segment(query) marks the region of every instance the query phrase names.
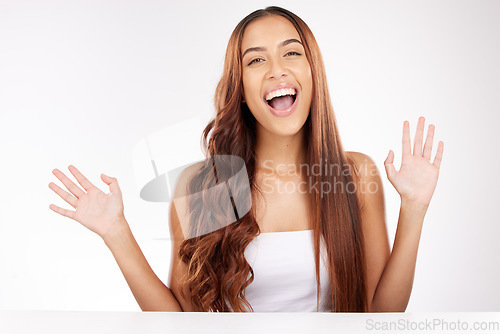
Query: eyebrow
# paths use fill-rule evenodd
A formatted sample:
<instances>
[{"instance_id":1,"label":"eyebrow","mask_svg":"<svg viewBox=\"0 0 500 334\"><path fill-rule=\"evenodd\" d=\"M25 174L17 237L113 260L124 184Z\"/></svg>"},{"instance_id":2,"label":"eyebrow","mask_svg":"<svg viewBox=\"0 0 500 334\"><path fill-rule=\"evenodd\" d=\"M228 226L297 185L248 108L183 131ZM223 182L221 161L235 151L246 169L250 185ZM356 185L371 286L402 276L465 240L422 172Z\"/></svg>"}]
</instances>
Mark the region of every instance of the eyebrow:
<instances>
[{"instance_id":1,"label":"eyebrow","mask_svg":"<svg viewBox=\"0 0 500 334\"><path fill-rule=\"evenodd\" d=\"M294 43L298 43L302 45L304 45L299 40L292 38L294 39L288 39L284 41L282 41L279 45L279 47L283 47L289 44ZM243 58L247 53L252 52L264 51L267 49L264 47L253 47L246 49L243 54L242 57Z\"/></svg>"}]
</instances>

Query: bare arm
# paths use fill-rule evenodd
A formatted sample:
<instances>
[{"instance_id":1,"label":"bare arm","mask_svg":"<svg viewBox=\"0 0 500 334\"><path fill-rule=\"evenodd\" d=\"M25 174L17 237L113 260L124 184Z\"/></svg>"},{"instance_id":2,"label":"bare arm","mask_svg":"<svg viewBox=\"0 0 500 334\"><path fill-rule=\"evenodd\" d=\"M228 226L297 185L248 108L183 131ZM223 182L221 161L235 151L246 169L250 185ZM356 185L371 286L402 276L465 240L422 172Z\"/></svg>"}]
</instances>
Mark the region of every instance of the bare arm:
<instances>
[{"instance_id":1,"label":"bare arm","mask_svg":"<svg viewBox=\"0 0 500 334\"><path fill-rule=\"evenodd\" d=\"M181 311L190 312L194 311L189 290L185 287L182 296L179 282L187 270L187 265L180 260L179 251L181 245L184 240L184 236L175 205L175 200L170 202L169 215L169 224L172 247L168 287L157 277L147 262L123 217L119 228L114 228L110 234L105 235L103 239L108 247L112 252L136 300L143 311ZM180 176L174 191L174 198L182 197L182 192L194 168L187 168Z\"/></svg>"},{"instance_id":2,"label":"bare arm","mask_svg":"<svg viewBox=\"0 0 500 334\"><path fill-rule=\"evenodd\" d=\"M53 173L64 185L68 191L51 182L48 186L76 210L74 211L62 208L51 204L50 209L57 213L76 221L100 236L111 251L119 266L136 300L143 311L182 311L182 308L169 288L163 284L150 267L132 234L123 214L124 210L121 191L117 179L102 174L101 178L110 187L110 193L106 194L94 185L77 169L73 166L68 166L70 171L80 184L81 188L60 171L54 168Z\"/></svg>"},{"instance_id":3,"label":"bare arm","mask_svg":"<svg viewBox=\"0 0 500 334\"><path fill-rule=\"evenodd\" d=\"M142 311L165 311L180 312L182 309L177 300L171 291L157 276L153 271L147 261L135 239L131 231L127 222L123 219L119 226L103 238L104 242L111 251L125 278L134 296Z\"/></svg>"},{"instance_id":4,"label":"bare arm","mask_svg":"<svg viewBox=\"0 0 500 334\"><path fill-rule=\"evenodd\" d=\"M117 224L120 228L113 228L111 233L104 235L103 239L115 258L136 300L143 311L183 311L190 312L194 311L190 293L186 287L183 291L184 295L181 294L179 282L187 270L187 265L180 260L179 252L180 246L184 240L184 236L175 205L175 200L171 200L169 211L169 220L170 234L172 247L168 287L158 278L149 265L132 234L129 227L124 218ZM187 168L180 176L174 191L174 198L182 197L182 192L194 168Z\"/></svg>"},{"instance_id":5,"label":"bare arm","mask_svg":"<svg viewBox=\"0 0 500 334\"><path fill-rule=\"evenodd\" d=\"M372 159L367 155L357 152L348 152L350 156L354 159L356 167L360 175L359 186L358 186L361 205L361 221L365 248L366 268L366 289L369 311L374 313L373 304L374 295L382 275L391 255L385 219L385 208L383 187L378 169Z\"/></svg>"},{"instance_id":6,"label":"bare arm","mask_svg":"<svg viewBox=\"0 0 500 334\"><path fill-rule=\"evenodd\" d=\"M410 148L409 123L405 122L403 128L403 158L400 170L396 171L393 165L394 154L391 149L385 163L386 171L389 180L401 196L401 204L397 230L392 251L390 256L386 235L384 198L380 176L376 166L368 156L359 153L354 154L362 172L362 179L364 183L378 185L375 191L366 191L362 194L363 202L361 213L367 260L367 289L370 312L400 312L405 311L410 298L413 282L418 248L424 217L436 186L443 152L443 142L439 143L434 163L430 163L434 130L434 125L430 126L424 147L422 151L424 120L422 116L418 122L413 153Z\"/></svg>"},{"instance_id":7,"label":"bare arm","mask_svg":"<svg viewBox=\"0 0 500 334\"><path fill-rule=\"evenodd\" d=\"M413 284L418 248L422 226L424 220L425 210L407 203L402 203L400 211L397 230L391 255L378 284L375 294L371 303L370 312L401 312L405 311L409 301Z\"/></svg>"},{"instance_id":8,"label":"bare arm","mask_svg":"<svg viewBox=\"0 0 500 334\"><path fill-rule=\"evenodd\" d=\"M351 152L357 161L358 169L361 173L361 187L364 191L361 195L361 217L367 265L367 272L366 283L369 312L401 312L406 309L411 293L414 277L417 253L421 229L425 212L419 211L418 208L406 203L402 203L394 245L391 253L388 240L385 218L385 211L384 196L381 179L377 168L373 160L364 154Z\"/></svg>"}]
</instances>

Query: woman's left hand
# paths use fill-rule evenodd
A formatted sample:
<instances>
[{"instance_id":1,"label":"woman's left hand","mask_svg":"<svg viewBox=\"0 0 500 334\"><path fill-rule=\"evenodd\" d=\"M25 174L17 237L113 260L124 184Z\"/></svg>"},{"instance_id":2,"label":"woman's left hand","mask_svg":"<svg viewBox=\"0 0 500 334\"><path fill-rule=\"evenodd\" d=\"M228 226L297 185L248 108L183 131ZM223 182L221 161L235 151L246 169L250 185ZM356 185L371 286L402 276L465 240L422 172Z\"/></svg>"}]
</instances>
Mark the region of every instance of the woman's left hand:
<instances>
[{"instance_id":1,"label":"woman's left hand","mask_svg":"<svg viewBox=\"0 0 500 334\"><path fill-rule=\"evenodd\" d=\"M414 143L413 154L411 151L411 146L409 126L409 122L405 121L403 127L402 150L402 155L401 168L397 172L393 164L394 158L394 153L391 149L384 163L388 179L400 195L402 202L418 205L427 208L434 192L437 182L443 153L444 145L442 141L439 142L436 154L433 163L430 162L435 127L431 124L428 129L427 136L424 146L422 150L424 128L425 118L420 116L417 126Z\"/></svg>"}]
</instances>

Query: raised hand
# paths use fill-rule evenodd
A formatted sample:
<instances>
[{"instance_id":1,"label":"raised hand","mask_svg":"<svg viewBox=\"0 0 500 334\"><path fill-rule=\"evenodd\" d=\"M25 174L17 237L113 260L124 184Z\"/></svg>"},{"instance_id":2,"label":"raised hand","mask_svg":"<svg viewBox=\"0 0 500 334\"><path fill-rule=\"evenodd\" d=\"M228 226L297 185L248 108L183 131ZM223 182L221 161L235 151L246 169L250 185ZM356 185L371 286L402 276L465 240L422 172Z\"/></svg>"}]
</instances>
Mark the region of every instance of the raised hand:
<instances>
[{"instance_id":1,"label":"raised hand","mask_svg":"<svg viewBox=\"0 0 500 334\"><path fill-rule=\"evenodd\" d=\"M417 126L414 143L413 154L411 151L411 144L410 137L409 122L405 121L403 127L402 152L402 158L400 170L397 172L393 164L394 158L394 153L391 149L384 163L388 179L400 195L402 201L423 206L427 208L434 192L437 182L439 174L439 170L442 159L444 143L440 140L433 163L430 162L432 150L435 127L431 124L428 129L425 144L422 150L424 128L425 118L420 116Z\"/></svg>"},{"instance_id":2,"label":"raised hand","mask_svg":"<svg viewBox=\"0 0 500 334\"><path fill-rule=\"evenodd\" d=\"M55 212L79 222L92 231L103 237L114 228L125 221L123 212L124 210L121 191L119 187L117 179L101 174L101 179L109 186L110 192L108 195L95 186L75 167L70 165L68 168L83 189L82 189L73 182L63 173L57 169L53 169L53 174L60 180L69 191L69 193L58 186L53 182L49 183L49 187L76 210L74 211L61 208L53 204L48 207Z\"/></svg>"}]
</instances>

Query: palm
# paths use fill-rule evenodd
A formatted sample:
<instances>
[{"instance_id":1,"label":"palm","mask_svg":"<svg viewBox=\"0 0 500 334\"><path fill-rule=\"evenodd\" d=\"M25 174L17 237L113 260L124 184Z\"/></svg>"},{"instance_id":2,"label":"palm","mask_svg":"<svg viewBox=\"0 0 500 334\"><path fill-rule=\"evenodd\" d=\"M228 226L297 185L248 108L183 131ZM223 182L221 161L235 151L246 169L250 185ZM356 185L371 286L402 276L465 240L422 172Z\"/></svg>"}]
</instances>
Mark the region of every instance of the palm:
<instances>
[{"instance_id":1,"label":"palm","mask_svg":"<svg viewBox=\"0 0 500 334\"><path fill-rule=\"evenodd\" d=\"M113 219L117 212L119 212L122 207L120 197L106 194L98 188L91 189L83 196L78 200L74 216L75 220L87 227L96 233L105 221Z\"/></svg>"},{"instance_id":2,"label":"palm","mask_svg":"<svg viewBox=\"0 0 500 334\"><path fill-rule=\"evenodd\" d=\"M403 129L403 151L400 171L396 171L393 164L394 154L391 149L385 163L384 161L388 178L403 200L409 201L423 205L428 207L437 183L444 146L443 141L439 142L435 158L433 163L430 162L434 132L434 126L430 124L424 147L422 148L424 125L425 119L421 116L418 122L414 145L413 154L411 151L411 145L408 122L404 122Z\"/></svg>"},{"instance_id":3,"label":"palm","mask_svg":"<svg viewBox=\"0 0 500 334\"><path fill-rule=\"evenodd\" d=\"M74 211L63 209L52 204L50 208L56 212L77 221L89 229L101 236L105 235L120 218L123 217L123 205L121 192L116 179L103 176L103 181L109 185L111 191L108 195L96 187L89 181L74 167L70 165L70 172L73 174L84 190L79 187L68 178L60 171L56 169L53 172L63 183L70 192L70 194L53 183L48 186L76 210Z\"/></svg>"}]
</instances>

